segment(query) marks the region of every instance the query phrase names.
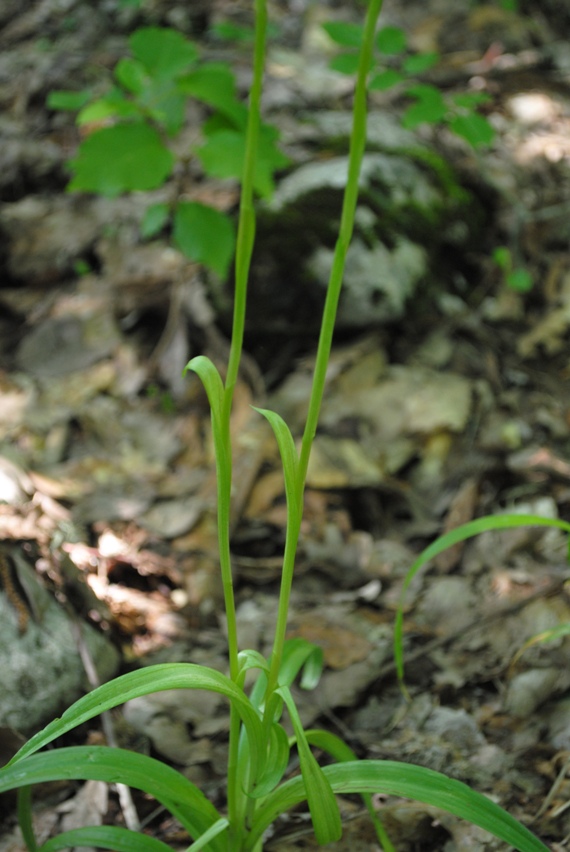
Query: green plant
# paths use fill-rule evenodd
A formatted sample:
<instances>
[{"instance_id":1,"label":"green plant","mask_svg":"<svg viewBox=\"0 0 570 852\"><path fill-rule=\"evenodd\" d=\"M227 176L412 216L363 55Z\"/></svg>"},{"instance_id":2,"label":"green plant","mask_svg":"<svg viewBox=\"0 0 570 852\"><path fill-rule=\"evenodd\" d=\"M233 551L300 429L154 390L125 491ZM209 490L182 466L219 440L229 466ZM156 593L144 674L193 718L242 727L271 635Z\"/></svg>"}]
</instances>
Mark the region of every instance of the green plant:
<instances>
[{"instance_id":1,"label":"green plant","mask_svg":"<svg viewBox=\"0 0 570 852\"><path fill-rule=\"evenodd\" d=\"M487 146L494 140L495 132L490 122L476 110L491 99L483 92L461 93L447 96L435 85L417 81L417 77L437 65L440 56L437 52L408 53L406 34L399 27L384 27L377 32L375 39L375 51L371 64L371 74L368 86L370 90L387 90L401 84L403 94L413 101L404 112L401 120L404 127L412 129L423 123L435 125L443 124L475 148ZM332 69L344 74L354 74L358 60L358 53L363 31L362 26L338 21L323 24L324 29L332 40L343 49L329 62Z\"/></svg>"},{"instance_id":2,"label":"green plant","mask_svg":"<svg viewBox=\"0 0 570 852\"><path fill-rule=\"evenodd\" d=\"M28 848L34 852L50 852L82 844L106 849L163 852L169 848L158 839L117 826L88 827L65 832L39 846L32 831L30 785L55 779L95 779L134 786L152 795L174 815L193 839L187 851L203 849L218 852L260 852L265 832L279 814L306 800L318 842L334 842L341 836L342 826L335 794L362 794L385 852L394 849L373 809L370 794L378 792L418 799L474 822L523 852L547 852L546 847L523 826L488 799L463 784L425 768L391 761L358 760L350 748L335 735L321 730L304 730L290 688L299 673L302 688L316 685L322 666L322 651L305 640L285 638L297 543L300 531L307 464L318 421L346 255L351 237L358 194L358 180L366 139L366 87L376 23L383 0L369 0L356 83L348 174L339 233L324 311L308 415L299 453L287 424L274 411L261 411L274 430L283 463L287 508L287 529L278 612L272 651L267 660L254 650L239 650L230 559L229 520L232 474L230 415L242 349L248 275L255 231L254 196L255 166L261 131L260 113L266 21L265 0L256 0L254 74L249 106L235 268L235 306L231 347L225 382L211 361L202 356L192 359L186 368L199 374L209 397L218 480L218 524L220 557L228 630L229 677L213 669L189 663L159 665L128 673L90 692L27 742L0 773L0 792L19 787L19 819ZM43 747L93 716L143 694L177 688L210 690L226 697L230 704L230 719L226 814L220 813L198 788L177 771L145 755L106 747L68 747L40 753ZM424 560L462 537L457 533L446 536L423 553ZM299 754L300 775L284 780L293 745ZM337 762L322 768L318 763L310 747L321 749ZM286 709L294 733L289 738L280 722ZM256 676L248 695L246 676ZM485 528L482 521L468 533Z\"/></svg>"},{"instance_id":3,"label":"green plant","mask_svg":"<svg viewBox=\"0 0 570 852\"><path fill-rule=\"evenodd\" d=\"M240 179L243 170L247 109L237 96L233 72L226 63L200 62L198 47L180 33L168 28L146 27L135 31L129 39L130 55L120 60L114 70L116 85L101 97L94 98L90 91L53 91L46 102L51 109L78 111L77 124L87 134L69 165L73 175L67 190L90 192L113 197L125 192L155 190L171 178L175 165L181 171L188 163L176 157L169 142L179 134L184 124L187 99L191 97L203 102L212 112L202 127L203 141L193 150L207 176ZM177 197L170 203L153 204L146 211L141 226L142 237L153 237L171 224L174 244L190 258L207 266L222 278L226 276L235 251L235 233L232 219L211 206ZM289 162L277 147L278 134L273 126L260 123L258 151L253 178L254 189L260 196L269 196L273 190L273 173Z\"/></svg>"},{"instance_id":4,"label":"green plant","mask_svg":"<svg viewBox=\"0 0 570 852\"><path fill-rule=\"evenodd\" d=\"M495 248L492 254L493 261L502 273L504 282L508 288L519 293L527 293L533 288L533 281L531 273L525 268L514 264L512 253L509 248L503 246Z\"/></svg>"}]
</instances>

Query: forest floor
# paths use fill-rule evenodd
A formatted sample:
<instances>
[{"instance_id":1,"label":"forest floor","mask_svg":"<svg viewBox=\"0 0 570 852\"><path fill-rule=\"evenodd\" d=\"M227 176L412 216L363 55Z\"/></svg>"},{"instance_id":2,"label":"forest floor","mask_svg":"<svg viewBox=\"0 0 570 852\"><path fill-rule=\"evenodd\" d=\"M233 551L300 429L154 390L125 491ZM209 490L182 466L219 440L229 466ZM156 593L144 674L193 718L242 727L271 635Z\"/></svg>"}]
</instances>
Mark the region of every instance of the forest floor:
<instances>
[{"instance_id":1,"label":"forest floor","mask_svg":"<svg viewBox=\"0 0 570 852\"><path fill-rule=\"evenodd\" d=\"M399 6L386 0L384 23L403 27L418 50L436 49L443 55L438 85L452 93L479 87L491 96L484 110L497 135L490 149L476 152L440 129L420 127L416 137L448 162L479 211L461 247L443 236L437 257L442 280L410 298L400 315L381 322L345 322L335 345L320 428L311 464L289 631L324 647L325 671L316 691L298 696L303 721L340 733L360 756L422 764L466 782L498 802L555 850L566 849L570 832L570 639L528 645L530 638L570 621L567 543L559 530L534 528L484 534L442 554L415 578L405 598L405 698L396 680L392 647L395 615L407 571L416 557L441 532L482 515L508 511L570 520L570 408L568 342L570 319L570 13L538 3L510 13L502 5L443 0ZM140 10L107 3L5 1L0 14L0 267L0 620L4 625L0 656L10 701L0 708L0 759L79 695L91 655L108 675L155 662L191 661L226 670L224 619L216 557L215 486L207 402L197 379L179 379L186 360L204 351L222 366L227 352L228 318L204 271L170 247L166 239L141 240L138 225L148 197L104 199L66 194L66 164L80 141L72 116L47 110L47 94L108 78L135 26L180 24L213 56L231 61L243 86L248 80L248 49L213 39L209 26L224 20L251 24L249 4L223 2L183 5L148 0ZM251 405L280 410L297 437L302 431L316 341L314 328L294 324L306 294L294 268L282 269L279 298L264 282L266 226L260 233L244 369L237 388L233 421L235 480L232 544L241 645L268 654L272 639L285 530L284 487L273 437ZM295 168L332 156L325 129L307 135L299 113L330 114L350 107L350 81L330 70L320 27L323 20L360 20L352 3L291 2L270 6L276 34L269 55L266 107ZM222 701L189 701L188 696L166 693L132 702L115 721L117 743L145 750L178 766L222 808L227 710ZM504 849L483 832L422 804L380 797L375 803L398 852ZM45 788L35 798L38 834L45 839L64 826L124 820L117 794L99 782ZM341 801L346 834L334 848L354 852L379 848L359 802ZM267 850L316 849L303 812L279 820ZM178 850L188 846L177 825L137 793L134 802L148 830ZM58 693L43 612L53 605L62 617L57 665L78 675ZM491 256L502 245L534 283L528 293L515 292ZM396 120L403 108L398 93L371 97L371 121ZM220 180L199 187L227 209L236 208L237 186ZM0 852L24 850L9 800ZM93 721L67 742L102 742L100 726ZM285 328L265 314L274 297L284 308Z\"/></svg>"}]
</instances>

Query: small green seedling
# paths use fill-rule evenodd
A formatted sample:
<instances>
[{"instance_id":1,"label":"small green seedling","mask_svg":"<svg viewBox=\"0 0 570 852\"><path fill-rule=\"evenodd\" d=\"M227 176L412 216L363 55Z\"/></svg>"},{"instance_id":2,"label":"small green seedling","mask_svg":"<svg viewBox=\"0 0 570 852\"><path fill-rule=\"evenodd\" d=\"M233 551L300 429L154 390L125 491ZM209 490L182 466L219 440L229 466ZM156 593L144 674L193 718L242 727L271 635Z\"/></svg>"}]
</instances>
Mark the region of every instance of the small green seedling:
<instances>
[{"instance_id":1,"label":"small green seedling","mask_svg":"<svg viewBox=\"0 0 570 852\"><path fill-rule=\"evenodd\" d=\"M502 272L504 282L509 289L519 293L528 293L533 287L533 279L531 273L523 267L515 266L511 250L505 246L495 247L492 256L493 260L496 265Z\"/></svg>"},{"instance_id":2,"label":"small green seedling","mask_svg":"<svg viewBox=\"0 0 570 852\"><path fill-rule=\"evenodd\" d=\"M210 404L218 486L218 529L220 562L227 623L229 675L194 663L163 664L133 671L93 690L32 738L0 772L0 792L18 787L20 824L29 852L48 852L82 845L124 852L169 852L166 843L144 832L134 833L119 825L100 825L70 830L42 843L35 838L31 816L30 785L51 780L94 779L133 786L154 797L178 821L191 839L187 852L261 852L267 831L279 815L306 801L317 841L321 844L338 842L343 830L336 794L361 794L384 852L396 852L373 808L371 794L380 793L419 800L477 824L521 852L549 852L543 843L493 801L441 773L396 761L360 760L343 741L329 731L304 729L290 687L299 676L301 688L314 689L324 663L321 649L301 638L285 640L290 597L303 512L303 499L308 463L323 397L345 261L352 234L358 195L359 175L366 142L367 85L381 0L369 0L359 53L347 178L340 224L324 310L306 423L299 450L285 421L273 411L260 410L274 431L283 466L287 512L286 538L273 646L267 659L256 650L239 650L230 547L230 507L232 487L232 452L230 417L242 351L248 278L255 233L254 191L263 131L260 114L267 19L266 0L255 0L254 73L246 124L245 151L236 253L234 314L230 354L224 381L211 360L199 355L186 366L203 382ZM111 708L142 695L168 689L205 689L226 697L231 707L225 805L222 813L183 774L153 758L127 750L95 746L42 749L67 732ZM481 519L444 536L428 547L409 570L405 589L420 566L443 550L483 530L538 523L570 530L569 523L517 516ZM402 677L402 609L396 635L396 660ZM328 755L334 763L321 768L312 748ZM290 749L297 751L299 772L290 768ZM288 735L281 721L286 711L293 734Z\"/></svg>"},{"instance_id":3,"label":"small green seedling","mask_svg":"<svg viewBox=\"0 0 570 852\"><path fill-rule=\"evenodd\" d=\"M120 60L114 69L115 85L103 96L94 98L91 92L53 91L47 99L51 109L78 111L77 124L87 134L69 165L73 176L67 189L115 197L126 192L155 190L170 179L175 168L184 170L192 158L198 159L206 176L224 179L240 179L243 171L247 110L237 95L234 74L227 64L200 61L198 46L178 32L168 28L147 27L136 30L129 39L130 55ZM170 226L175 245L190 258L205 265L222 278L226 276L235 251L235 230L231 217L211 206L177 197L173 202L150 205L142 219L141 229L142 237L151 238ZM273 192L273 174L289 162L277 147L278 133L273 126L262 123L259 130L258 154L253 179L255 192L265 198ZM203 139L185 159L177 158L171 143L183 129L188 98L200 100L211 112L202 127Z\"/></svg>"},{"instance_id":4,"label":"small green seedling","mask_svg":"<svg viewBox=\"0 0 570 852\"><path fill-rule=\"evenodd\" d=\"M478 108L490 100L489 96L481 92L446 95L437 87L431 84L418 82L418 76L435 67L440 59L438 52L412 53L408 51L406 35L402 29L389 26L379 30L375 38L375 49L368 86L370 91L384 91L399 85L404 95L414 101L402 115L402 126L412 129L422 124L444 125L475 148L489 146L494 139L495 131L485 116L478 112ZM330 68L344 74L354 74L358 60L358 51L362 37L362 26L343 22L328 22L322 26L331 39L343 49L330 61Z\"/></svg>"}]
</instances>

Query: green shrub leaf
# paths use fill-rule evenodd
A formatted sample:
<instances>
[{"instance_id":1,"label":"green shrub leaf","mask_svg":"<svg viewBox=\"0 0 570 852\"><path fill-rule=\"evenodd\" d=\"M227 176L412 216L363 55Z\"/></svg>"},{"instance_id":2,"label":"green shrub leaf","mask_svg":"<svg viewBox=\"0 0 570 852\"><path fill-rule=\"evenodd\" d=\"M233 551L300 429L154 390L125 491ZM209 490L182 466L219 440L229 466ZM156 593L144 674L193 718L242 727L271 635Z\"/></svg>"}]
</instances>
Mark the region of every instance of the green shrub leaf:
<instances>
[{"instance_id":1,"label":"green shrub leaf","mask_svg":"<svg viewBox=\"0 0 570 852\"><path fill-rule=\"evenodd\" d=\"M164 203L159 203L149 206L146 210L141 223L141 236L146 239L157 235L163 228L169 219L170 213L170 208L168 204Z\"/></svg>"},{"instance_id":2,"label":"green shrub leaf","mask_svg":"<svg viewBox=\"0 0 570 852\"><path fill-rule=\"evenodd\" d=\"M237 129L221 129L213 132L208 128L209 137L197 153L207 174L211 176L224 179L229 178L241 179L245 154L245 135ZM289 162L287 157L280 152L276 144L278 136L276 129L263 124L260 132L254 178L254 190L263 197L269 197L274 189L273 175L276 169L284 167Z\"/></svg>"},{"instance_id":3,"label":"green shrub leaf","mask_svg":"<svg viewBox=\"0 0 570 852\"><path fill-rule=\"evenodd\" d=\"M407 88L406 94L416 99L416 103L409 107L404 114L402 121L404 127L412 129L422 123L428 123L433 124L437 123L443 119L447 113L448 109L442 94L435 86L424 84L418 84Z\"/></svg>"},{"instance_id":4,"label":"green shrub leaf","mask_svg":"<svg viewBox=\"0 0 570 852\"><path fill-rule=\"evenodd\" d=\"M498 246L493 251L492 256L493 260L502 271L510 271L512 267L512 255L510 249L504 246Z\"/></svg>"},{"instance_id":5,"label":"green shrub leaf","mask_svg":"<svg viewBox=\"0 0 570 852\"><path fill-rule=\"evenodd\" d=\"M197 60L198 54L197 47L180 33L170 28L146 27L137 30L129 39L129 45L134 56L144 67L149 75L160 80L171 79L185 72Z\"/></svg>"},{"instance_id":6,"label":"green shrub leaf","mask_svg":"<svg viewBox=\"0 0 570 852\"><path fill-rule=\"evenodd\" d=\"M86 105L79 113L76 119L77 126L82 126L90 124L109 123L108 119L131 119L140 120L142 116L141 108L134 102L126 98L121 90L115 88L109 92L106 96Z\"/></svg>"},{"instance_id":7,"label":"green shrub leaf","mask_svg":"<svg viewBox=\"0 0 570 852\"><path fill-rule=\"evenodd\" d=\"M156 131L143 123L134 123L105 128L94 133L81 144L77 155L70 163L74 176L68 187L69 191L80 191L95 192L105 196L114 197L125 191L140 190L144 191L154 189L161 185L171 172L174 160L172 153L165 147Z\"/></svg>"},{"instance_id":8,"label":"green shrub leaf","mask_svg":"<svg viewBox=\"0 0 570 852\"><path fill-rule=\"evenodd\" d=\"M174 136L179 132L184 122L185 114L185 97L170 81L162 82L153 81L139 96L138 101L142 108L147 111L153 120L165 129L169 136Z\"/></svg>"},{"instance_id":9,"label":"green shrub leaf","mask_svg":"<svg viewBox=\"0 0 570 852\"><path fill-rule=\"evenodd\" d=\"M351 76L355 74L358 68L359 60L359 54L356 52L342 52L331 59L329 63L329 68L332 70L342 74Z\"/></svg>"},{"instance_id":10,"label":"green shrub leaf","mask_svg":"<svg viewBox=\"0 0 570 852\"><path fill-rule=\"evenodd\" d=\"M485 117L477 113L471 113L467 115L459 115L453 116L449 122L450 129L457 135L465 139L474 148L491 145L495 137L495 132L493 127Z\"/></svg>"},{"instance_id":11,"label":"green shrub leaf","mask_svg":"<svg viewBox=\"0 0 570 852\"><path fill-rule=\"evenodd\" d=\"M120 60L115 68L114 73L116 79L120 84L124 88L136 95L140 94L148 84L149 80L145 68L142 63L129 57L125 57Z\"/></svg>"},{"instance_id":12,"label":"green shrub leaf","mask_svg":"<svg viewBox=\"0 0 570 852\"><path fill-rule=\"evenodd\" d=\"M491 96L484 92L466 92L464 93L460 93L452 97L452 102L458 106L463 108L472 109L477 106L483 104L491 102Z\"/></svg>"},{"instance_id":13,"label":"green shrub leaf","mask_svg":"<svg viewBox=\"0 0 570 852\"><path fill-rule=\"evenodd\" d=\"M397 27L388 26L379 30L376 36L376 46L383 54L394 55L402 53L406 48L407 41L406 36L403 30Z\"/></svg>"},{"instance_id":14,"label":"green shrub leaf","mask_svg":"<svg viewBox=\"0 0 570 852\"><path fill-rule=\"evenodd\" d=\"M362 25L347 22L335 21L331 21L323 24L322 26L325 31L334 42L344 47L356 48L360 48L362 41L364 29Z\"/></svg>"},{"instance_id":15,"label":"green shrub leaf","mask_svg":"<svg viewBox=\"0 0 570 852\"><path fill-rule=\"evenodd\" d=\"M245 129L247 118L247 108L237 100L236 95L235 77L229 66L223 63L208 63L194 70L180 79L178 83L179 90L186 95L192 96L214 108L228 118L237 128Z\"/></svg>"},{"instance_id":16,"label":"green shrub leaf","mask_svg":"<svg viewBox=\"0 0 570 852\"><path fill-rule=\"evenodd\" d=\"M175 209L173 237L176 245L186 256L205 265L222 278L226 278L235 250L235 232L233 224L227 215L211 207L195 202L180 202Z\"/></svg>"},{"instance_id":17,"label":"green shrub leaf","mask_svg":"<svg viewBox=\"0 0 570 852\"><path fill-rule=\"evenodd\" d=\"M405 75L394 69L387 69L387 70L374 74L371 79L368 86L369 90L381 90L381 91L389 89L406 79Z\"/></svg>"},{"instance_id":18,"label":"green shrub leaf","mask_svg":"<svg viewBox=\"0 0 570 852\"><path fill-rule=\"evenodd\" d=\"M440 55L436 52L428 52L424 53L419 53L405 58L402 67L406 74L413 75L418 75L423 73L437 64L440 59Z\"/></svg>"},{"instance_id":19,"label":"green shrub leaf","mask_svg":"<svg viewBox=\"0 0 570 852\"><path fill-rule=\"evenodd\" d=\"M56 91L49 92L47 99L46 104L49 109L67 111L75 111L79 110L88 103L91 97L91 93L89 90L75 91Z\"/></svg>"},{"instance_id":20,"label":"green shrub leaf","mask_svg":"<svg viewBox=\"0 0 570 852\"><path fill-rule=\"evenodd\" d=\"M520 293L526 293L531 291L534 283L531 273L526 269L518 267L514 269L507 275L506 280L507 286L514 291Z\"/></svg>"}]
</instances>

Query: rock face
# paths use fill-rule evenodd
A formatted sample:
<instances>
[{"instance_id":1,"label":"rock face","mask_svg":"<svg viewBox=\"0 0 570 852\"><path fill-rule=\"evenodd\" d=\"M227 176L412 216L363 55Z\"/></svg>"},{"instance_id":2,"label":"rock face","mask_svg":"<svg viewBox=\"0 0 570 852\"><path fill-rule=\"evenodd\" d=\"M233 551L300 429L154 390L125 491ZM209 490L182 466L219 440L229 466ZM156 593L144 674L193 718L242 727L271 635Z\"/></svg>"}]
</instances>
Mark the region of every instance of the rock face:
<instances>
[{"instance_id":1,"label":"rock face","mask_svg":"<svg viewBox=\"0 0 570 852\"><path fill-rule=\"evenodd\" d=\"M353 239L347 255L343 290L339 304L338 329L348 331L357 331L403 318L417 294L440 285L442 264L447 256L475 238L477 217L469 214L469 196L456 185L452 191L436 157L428 164L418 143L408 140L408 148L397 141L396 147L366 154L363 160ZM259 211L258 238L252 273L249 321L252 332L271 331L266 324L277 315L284 331L286 327L311 335L319 322L329 277L340 220L343 192L347 177L348 157L344 155L304 163L281 181L273 198ZM336 137L330 140L330 148L341 145Z\"/></svg>"},{"instance_id":2,"label":"rock face","mask_svg":"<svg viewBox=\"0 0 570 852\"><path fill-rule=\"evenodd\" d=\"M31 568L22 562L18 567L18 573L25 572L26 583L32 587L35 600L36 617L29 619L24 631L20 632L17 612L4 593L0 590L0 669L2 673L2 688L0 692L0 726L11 727L27 735L38 729L61 712L88 689L84 669L78 653L76 635L70 619L63 609L40 584ZM94 662L101 682L109 679L117 670L119 659L118 653L105 637L86 624L77 622L82 636Z\"/></svg>"}]
</instances>

